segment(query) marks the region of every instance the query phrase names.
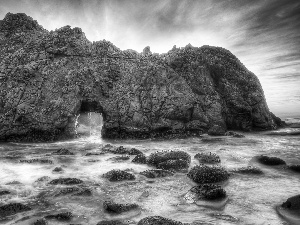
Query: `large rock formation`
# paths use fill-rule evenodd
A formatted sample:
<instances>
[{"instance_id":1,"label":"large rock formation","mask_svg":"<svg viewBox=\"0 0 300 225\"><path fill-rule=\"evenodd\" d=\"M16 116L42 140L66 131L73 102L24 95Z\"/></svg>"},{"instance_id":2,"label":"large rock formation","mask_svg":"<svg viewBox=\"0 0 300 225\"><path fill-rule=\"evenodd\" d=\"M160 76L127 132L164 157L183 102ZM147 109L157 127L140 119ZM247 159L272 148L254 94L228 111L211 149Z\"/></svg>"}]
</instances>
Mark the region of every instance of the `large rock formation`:
<instances>
[{"instance_id":1,"label":"large rock formation","mask_svg":"<svg viewBox=\"0 0 300 225\"><path fill-rule=\"evenodd\" d=\"M198 133L205 132L215 124L230 129L247 130L258 129L262 130L277 128L267 106L263 91L258 78L252 73L232 54L227 50L219 47L203 46L199 48L189 45L183 48L174 48L166 54L152 54L148 46L141 54L131 50L122 51L108 41L89 42L80 28L63 27L54 31L47 31L29 16L21 13L16 14L8 13L0 24L0 140L50 140L75 136L75 120L81 112L93 111L102 113L104 121L103 130L103 137L112 138L137 137L148 137L176 133Z\"/></svg>"}]
</instances>

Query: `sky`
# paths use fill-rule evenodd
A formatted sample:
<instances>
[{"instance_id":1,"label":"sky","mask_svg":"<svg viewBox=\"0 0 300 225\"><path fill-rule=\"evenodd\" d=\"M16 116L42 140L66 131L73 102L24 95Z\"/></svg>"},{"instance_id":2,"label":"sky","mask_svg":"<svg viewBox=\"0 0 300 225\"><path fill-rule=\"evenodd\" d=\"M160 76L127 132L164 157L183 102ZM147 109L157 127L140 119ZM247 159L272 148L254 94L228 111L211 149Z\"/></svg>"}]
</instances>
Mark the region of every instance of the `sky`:
<instances>
[{"instance_id":1,"label":"sky","mask_svg":"<svg viewBox=\"0 0 300 225\"><path fill-rule=\"evenodd\" d=\"M66 25L74 27L81 27L89 41L108 40L122 50L131 49L141 52L145 46L150 46L152 52L164 53L170 50L174 46L183 47L190 43L194 46L199 47L203 45L219 46L230 50L251 71L257 75L263 87L267 102L271 111L282 118L291 117L300 117L300 0L295 0L0 0L0 19L4 18L5 14L9 12L14 13L23 12L30 16L46 29L51 31Z\"/></svg>"}]
</instances>

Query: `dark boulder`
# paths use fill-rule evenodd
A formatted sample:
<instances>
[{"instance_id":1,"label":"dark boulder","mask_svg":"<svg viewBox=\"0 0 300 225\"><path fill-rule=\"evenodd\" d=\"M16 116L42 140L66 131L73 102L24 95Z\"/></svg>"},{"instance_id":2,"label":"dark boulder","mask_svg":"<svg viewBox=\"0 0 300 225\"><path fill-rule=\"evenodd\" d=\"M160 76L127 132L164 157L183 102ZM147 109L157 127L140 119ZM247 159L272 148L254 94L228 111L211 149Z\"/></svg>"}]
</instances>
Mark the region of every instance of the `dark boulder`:
<instances>
[{"instance_id":1,"label":"dark boulder","mask_svg":"<svg viewBox=\"0 0 300 225\"><path fill-rule=\"evenodd\" d=\"M0 196L5 195L11 194L11 192L7 190L0 190Z\"/></svg>"},{"instance_id":2,"label":"dark boulder","mask_svg":"<svg viewBox=\"0 0 300 225\"><path fill-rule=\"evenodd\" d=\"M226 191L219 185L209 184L206 184L202 185L196 186L190 189L190 192L195 193L197 198L199 199L206 200L220 200L225 198L226 196Z\"/></svg>"},{"instance_id":3,"label":"dark boulder","mask_svg":"<svg viewBox=\"0 0 300 225\"><path fill-rule=\"evenodd\" d=\"M28 206L21 203L9 203L11 204L7 204L0 206L0 217L3 217L13 215L22 212L31 210L31 207Z\"/></svg>"},{"instance_id":4,"label":"dark boulder","mask_svg":"<svg viewBox=\"0 0 300 225\"><path fill-rule=\"evenodd\" d=\"M46 220L43 218L41 219L39 219L35 221L32 225L47 225L48 224Z\"/></svg>"},{"instance_id":5,"label":"dark boulder","mask_svg":"<svg viewBox=\"0 0 300 225\"><path fill-rule=\"evenodd\" d=\"M135 180L135 176L132 174L122 170L112 170L108 172L104 174L103 173L103 177L108 179L110 181L114 181L131 180Z\"/></svg>"},{"instance_id":6,"label":"dark boulder","mask_svg":"<svg viewBox=\"0 0 300 225\"><path fill-rule=\"evenodd\" d=\"M194 167L188 172L187 176L195 182L200 184L209 183L213 183L225 181L229 178L229 174L223 167L217 166L212 166L200 165Z\"/></svg>"},{"instance_id":7,"label":"dark boulder","mask_svg":"<svg viewBox=\"0 0 300 225\"><path fill-rule=\"evenodd\" d=\"M62 167L55 167L53 170L53 172L63 172L63 171Z\"/></svg>"},{"instance_id":8,"label":"dark boulder","mask_svg":"<svg viewBox=\"0 0 300 225\"><path fill-rule=\"evenodd\" d=\"M298 165L289 165L288 168L289 169L295 172L296 172L300 173L300 164L296 164Z\"/></svg>"},{"instance_id":9,"label":"dark boulder","mask_svg":"<svg viewBox=\"0 0 300 225\"><path fill-rule=\"evenodd\" d=\"M277 157L271 157L263 155L259 155L261 156L257 156L257 160L262 164L270 166L282 165L286 165L286 162L283 160Z\"/></svg>"},{"instance_id":10,"label":"dark boulder","mask_svg":"<svg viewBox=\"0 0 300 225\"><path fill-rule=\"evenodd\" d=\"M139 208L137 204L119 204L112 201L105 201L103 204L104 209L108 212L113 213L119 213L117 214L124 212L125 212Z\"/></svg>"},{"instance_id":11,"label":"dark boulder","mask_svg":"<svg viewBox=\"0 0 300 225\"><path fill-rule=\"evenodd\" d=\"M61 184L66 185L70 185L79 184L83 183L83 181L79 179L75 178L57 178L59 179L55 179L49 182L49 184L56 185Z\"/></svg>"},{"instance_id":12,"label":"dark boulder","mask_svg":"<svg viewBox=\"0 0 300 225\"><path fill-rule=\"evenodd\" d=\"M186 169L188 168L191 161L191 157L188 153L181 151L165 151L161 152L158 152L150 154L147 161L149 165L152 165L159 169L176 170Z\"/></svg>"},{"instance_id":13,"label":"dark boulder","mask_svg":"<svg viewBox=\"0 0 300 225\"><path fill-rule=\"evenodd\" d=\"M107 159L110 160L117 162L120 161L125 161L131 159L129 158L131 157L127 156L123 155L125 156L118 156Z\"/></svg>"},{"instance_id":14,"label":"dark boulder","mask_svg":"<svg viewBox=\"0 0 300 225\"><path fill-rule=\"evenodd\" d=\"M142 175L147 177L148 178L158 178L162 177L173 176L174 174L174 173L167 170L158 169L154 170L147 170L139 173Z\"/></svg>"},{"instance_id":15,"label":"dark boulder","mask_svg":"<svg viewBox=\"0 0 300 225\"><path fill-rule=\"evenodd\" d=\"M210 164L219 163L221 162L221 160L219 156L217 154L213 153L209 152L211 153L198 153L193 157L196 159L201 163L206 163Z\"/></svg>"},{"instance_id":16,"label":"dark boulder","mask_svg":"<svg viewBox=\"0 0 300 225\"><path fill-rule=\"evenodd\" d=\"M143 218L143 219L139 221L137 225L183 225L183 223L170 219L159 216L148 216L150 217Z\"/></svg>"},{"instance_id":17,"label":"dark boulder","mask_svg":"<svg viewBox=\"0 0 300 225\"><path fill-rule=\"evenodd\" d=\"M291 197L286 200L286 202L284 202L281 206L284 208L291 210L300 210L300 195L296 195L296 196Z\"/></svg>"},{"instance_id":18,"label":"dark boulder","mask_svg":"<svg viewBox=\"0 0 300 225\"><path fill-rule=\"evenodd\" d=\"M147 162L147 157L143 154L139 154L135 156L132 161L133 163L142 164L146 164Z\"/></svg>"},{"instance_id":19,"label":"dark boulder","mask_svg":"<svg viewBox=\"0 0 300 225\"><path fill-rule=\"evenodd\" d=\"M65 212L61 213L55 214L45 216L46 219L54 219L60 221L70 221L72 219L73 215L71 212Z\"/></svg>"},{"instance_id":20,"label":"dark boulder","mask_svg":"<svg viewBox=\"0 0 300 225\"><path fill-rule=\"evenodd\" d=\"M74 153L73 153L67 149L62 148L60 149L56 150L58 151L52 152L53 155L74 155Z\"/></svg>"}]
</instances>

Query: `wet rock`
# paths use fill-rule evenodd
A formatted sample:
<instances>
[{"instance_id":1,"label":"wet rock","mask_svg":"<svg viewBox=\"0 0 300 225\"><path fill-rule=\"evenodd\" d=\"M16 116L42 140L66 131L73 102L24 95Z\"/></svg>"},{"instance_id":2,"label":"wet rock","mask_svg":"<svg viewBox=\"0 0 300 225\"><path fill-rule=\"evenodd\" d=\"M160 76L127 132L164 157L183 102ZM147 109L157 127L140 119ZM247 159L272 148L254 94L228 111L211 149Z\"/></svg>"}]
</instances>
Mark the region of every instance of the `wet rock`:
<instances>
[{"instance_id":1,"label":"wet rock","mask_svg":"<svg viewBox=\"0 0 300 225\"><path fill-rule=\"evenodd\" d=\"M146 164L147 162L147 157L143 154L139 154L135 156L132 161L134 163L142 164Z\"/></svg>"},{"instance_id":2,"label":"wet rock","mask_svg":"<svg viewBox=\"0 0 300 225\"><path fill-rule=\"evenodd\" d=\"M122 221L116 220L111 220L109 221L101 221L96 224L99 225L127 225L127 223L123 223Z\"/></svg>"},{"instance_id":3,"label":"wet rock","mask_svg":"<svg viewBox=\"0 0 300 225\"><path fill-rule=\"evenodd\" d=\"M75 196L91 196L92 195L92 191L90 189L84 188L86 189L83 189L78 192L73 195Z\"/></svg>"},{"instance_id":4,"label":"wet rock","mask_svg":"<svg viewBox=\"0 0 300 225\"><path fill-rule=\"evenodd\" d=\"M62 213L61 213L50 215L45 216L46 219L55 219L59 221L68 221L72 219L73 215L71 212L64 212Z\"/></svg>"},{"instance_id":5,"label":"wet rock","mask_svg":"<svg viewBox=\"0 0 300 225\"><path fill-rule=\"evenodd\" d=\"M6 185L23 185L21 182L17 181L14 181L6 183Z\"/></svg>"},{"instance_id":6,"label":"wet rock","mask_svg":"<svg viewBox=\"0 0 300 225\"><path fill-rule=\"evenodd\" d=\"M152 153L148 158L148 164L160 169L165 169L169 170L170 169L174 170L178 170L187 169L188 168L191 161L191 158L189 154L185 152L181 151L163 151L165 152L160 152Z\"/></svg>"},{"instance_id":7,"label":"wet rock","mask_svg":"<svg viewBox=\"0 0 300 225\"><path fill-rule=\"evenodd\" d=\"M5 195L11 194L11 192L7 190L0 190L0 196Z\"/></svg>"},{"instance_id":8,"label":"wet rock","mask_svg":"<svg viewBox=\"0 0 300 225\"><path fill-rule=\"evenodd\" d=\"M88 154L87 152L85 156L94 156L103 155L104 153L90 152Z\"/></svg>"},{"instance_id":9,"label":"wet rock","mask_svg":"<svg viewBox=\"0 0 300 225\"><path fill-rule=\"evenodd\" d=\"M300 170L300 165L299 164L297 165L289 165L288 168L289 169L295 172L298 172L299 174Z\"/></svg>"},{"instance_id":10,"label":"wet rock","mask_svg":"<svg viewBox=\"0 0 300 225\"><path fill-rule=\"evenodd\" d=\"M131 180L135 180L135 176L132 174L122 170L112 170L108 172L104 174L103 173L103 177L108 179L110 181L114 181Z\"/></svg>"},{"instance_id":11,"label":"wet rock","mask_svg":"<svg viewBox=\"0 0 300 225\"><path fill-rule=\"evenodd\" d=\"M285 161L277 157L271 157L263 155L257 157L258 162L260 162L262 164L272 166L281 165L285 165L286 163Z\"/></svg>"},{"instance_id":12,"label":"wet rock","mask_svg":"<svg viewBox=\"0 0 300 225\"><path fill-rule=\"evenodd\" d=\"M284 202L281 206L286 209L293 210L300 210L300 195L296 195L296 196L291 197L286 200L286 202Z\"/></svg>"},{"instance_id":13,"label":"wet rock","mask_svg":"<svg viewBox=\"0 0 300 225\"><path fill-rule=\"evenodd\" d=\"M141 154L143 153L139 150L134 148L126 148L122 146L120 146L116 148L115 148L108 146L110 147L106 149L109 149L105 151L109 151L111 153L116 154L120 154L135 155Z\"/></svg>"},{"instance_id":14,"label":"wet rock","mask_svg":"<svg viewBox=\"0 0 300 225\"><path fill-rule=\"evenodd\" d=\"M213 183L225 181L229 178L229 174L223 167L217 166L212 166L200 165L194 167L188 172L187 176L195 182L200 184L209 183Z\"/></svg>"},{"instance_id":15,"label":"wet rock","mask_svg":"<svg viewBox=\"0 0 300 225\"><path fill-rule=\"evenodd\" d=\"M74 153L73 153L67 149L62 148L60 149L56 150L58 151L52 152L53 155L74 155Z\"/></svg>"},{"instance_id":16,"label":"wet rock","mask_svg":"<svg viewBox=\"0 0 300 225\"><path fill-rule=\"evenodd\" d=\"M53 161L48 159L44 159L37 158L33 159L23 159L18 162L23 163L31 163L29 164L34 163L49 164L53 164Z\"/></svg>"},{"instance_id":17,"label":"wet rock","mask_svg":"<svg viewBox=\"0 0 300 225\"><path fill-rule=\"evenodd\" d=\"M201 163L206 163L210 164L219 163L221 162L221 160L219 156L217 154L213 153L209 152L211 153L198 153L193 157L196 159Z\"/></svg>"},{"instance_id":18,"label":"wet rock","mask_svg":"<svg viewBox=\"0 0 300 225\"><path fill-rule=\"evenodd\" d=\"M130 157L128 156L118 156L110 158L107 160L117 161L115 162L120 161L125 161L130 159Z\"/></svg>"},{"instance_id":19,"label":"wet rock","mask_svg":"<svg viewBox=\"0 0 300 225\"><path fill-rule=\"evenodd\" d=\"M42 218L43 219L39 219L32 224L33 225L47 225L48 224L46 220Z\"/></svg>"},{"instance_id":20,"label":"wet rock","mask_svg":"<svg viewBox=\"0 0 300 225\"><path fill-rule=\"evenodd\" d=\"M197 198L197 199L210 200L217 200L224 199L226 196L226 191L219 185L209 184L206 184L202 185L196 186L190 189L190 192L195 193Z\"/></svg>"},{"instance_id":21,"label":"wet rock","mask_svg":"<svg viewBox=\"0 0 300 225\"><path fill-rule=\"evenodd\" d=\"M73 186L75 187L69 187L60 189L55 191L54 195L55 197L63 195L73 194L79 192L81 189L79 187Z\"/></svg>"},{"instance_id":22,"label":"wet rock","mask_svg":"<svg viewBox=\"0 0 300 225\"><path fill-rule=\"evenodd\" d=\"M16 214L22 212L31 210L32 209L28 206L21 203L11 203L9 204L8 204L0 206L0 217L3 217Z\"/></svg>"},{"instance_id":23,"label":"wet rock","mask_svg":"<svg viewBox=\"0 0 300 225\"><path fill-rule=\"evenodd\" d=\"M120 204L110 201L105 201L103 204L104 210L108 211L106 212L115 213L119 213L117 214L124 212L125 212L139 208L137 204Z\"/></svg>"},{"instance_id":24,"label":"wet rock","mask_svg":"<svg viewBox=\"0 0 300 225\"><path fill-rule=\"evenodd\" d=\"M231 131L227 131L225 134L225 136L230 136L238 138L244 138L245 136L241 134Z\"/></svg>"},{"instance_id":25,"label":"wet rock","mask_svg":"<svg viewBox=\"0 0 300 225\"><path fill-rule=\"evenodd\" d=\"M208 130L208 134L214 136L224 136L226 132L226 129L223 127L219 125L215 125L213 126Z\"/></svg>"},{"instance_id":26,"label":"wet rock","mask_svg":"<svg viewBox=\"0 0 300 225\"><path fill-rule=\"evenodd\" d=\"M252 166L246 166L248 167L243 167L232 170L230 171L234 173L245 174L253 174L258 175L263 174L263 171L260 169L256 167Z\"/></svg>"},{"instance_id":27,"label":"wet rock","mask_svg":"<svg viewBox=\"0 0 300 225\"><path fill-rule=\"evenodd\" d=\"M173 220L159 216L148 216L150 217L143 218L143 219L139 221L137 225L183 225L183 223Z\"/></svg>"},{"instance_id":28,"label":"wet rock","mask_svg":"<svg viewBox=\"0 0 300 225\"><path fill-rule=\"evenodd\" d=\"M174 173L167 170L157 169L155 170L147 170L140 173L142 175L147 177L148 178L158 178L162 177L173 176L174 174Z\"/></svg>"},{"instance_id":29,"label":"wet rock","mask_svg":"<svg viewBox=\"0 0 300 225\"><path fill-rule=\"evenodd\" d=\"M61 167L57 167L53 169L53 172L63 172L63 168Z\"/></svg>"},{"instance_id":30,"label":"wet rock","mask_svg":"<svg viewBox=\"0 0 300 225\"><path fill-rule=\"evenodd\" d=\"M83 183L83 181L79 179L75 178L57 178L59 179L55 179L49 182L49 184L56 185L61 184L66 185L70 185L79 184Z\"/></svg>"}]
</instances>

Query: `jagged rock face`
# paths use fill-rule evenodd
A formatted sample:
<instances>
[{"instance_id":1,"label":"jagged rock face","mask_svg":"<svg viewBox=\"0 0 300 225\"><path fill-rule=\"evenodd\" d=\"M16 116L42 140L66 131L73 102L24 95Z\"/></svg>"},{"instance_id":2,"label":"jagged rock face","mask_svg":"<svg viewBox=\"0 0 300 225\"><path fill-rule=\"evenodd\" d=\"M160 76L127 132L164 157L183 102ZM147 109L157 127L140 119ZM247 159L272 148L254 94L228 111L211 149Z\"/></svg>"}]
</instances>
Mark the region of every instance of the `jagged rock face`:
<instances>
[{"instance_id":1,"label":"jagged rock face","mask_svg":"<svg viewBox=\"0 0 300 225\"><path fill-rule=\"evenodd\" d=\"M174 48L166 54L152 54L149 47L146 54L128 50L122 51L107 41L89 42L79 27L71 29L69 25L50 32L44 29L35 21L24 14L14 14L8 13L0 23L0 139L5 140L17 139L30 140L52 140L65 137L74 137L76 117L82 112L93 111L102 113L104 121L103 130L103 137L113 138L140 137L148 137L159 134L194 132L205 132L214 125L243 130L260 129L271 129L276 127L267 106L262 88L256 76L245 68L233 54L222 48L206 46L198 48L189 45L184 48Z\"/></svg>"}]
</instances>

